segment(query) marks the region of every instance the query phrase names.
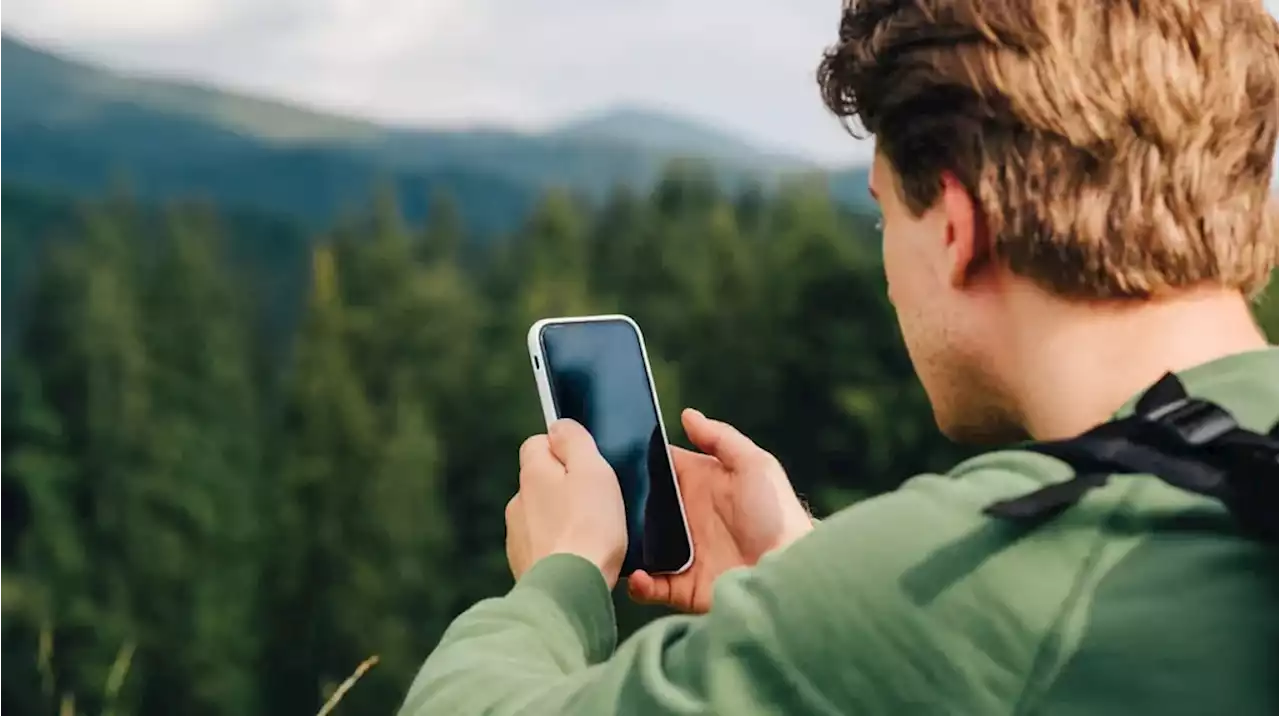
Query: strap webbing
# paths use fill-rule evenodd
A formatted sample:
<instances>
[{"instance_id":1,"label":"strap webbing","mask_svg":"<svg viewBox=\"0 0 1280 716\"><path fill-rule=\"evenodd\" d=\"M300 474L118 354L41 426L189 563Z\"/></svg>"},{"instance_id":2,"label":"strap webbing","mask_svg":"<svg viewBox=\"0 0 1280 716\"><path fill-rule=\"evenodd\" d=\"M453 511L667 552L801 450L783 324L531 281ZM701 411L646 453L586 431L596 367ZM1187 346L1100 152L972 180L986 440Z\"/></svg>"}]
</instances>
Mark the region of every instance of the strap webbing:
<instances>
[{"instance_id":1,"label":"strap webbing","mask_svg":"<svg viewBox=\"0 0 1280 716\"><path fill-rule=\"evenodd\" d=\"M1105 484L1111 475L1149 474L1179 488L1220 500L1227 506L1246 532L1257 538L1275 543L1277 531L1277 432L1280 422L1265 435L1240 427L1230 413L1210 401L1189 397L1177 377L1168 373L1139 398L1133 415L1104 423L1076 438L1031 444L1020 448L1052 456L1072 466L1077 471L1074 479L1046 486L1029 494L990 505L985 512L993 516L1037 522L1047 520L1078 502L1088 491Z\"/></svg>"}]
</instances>

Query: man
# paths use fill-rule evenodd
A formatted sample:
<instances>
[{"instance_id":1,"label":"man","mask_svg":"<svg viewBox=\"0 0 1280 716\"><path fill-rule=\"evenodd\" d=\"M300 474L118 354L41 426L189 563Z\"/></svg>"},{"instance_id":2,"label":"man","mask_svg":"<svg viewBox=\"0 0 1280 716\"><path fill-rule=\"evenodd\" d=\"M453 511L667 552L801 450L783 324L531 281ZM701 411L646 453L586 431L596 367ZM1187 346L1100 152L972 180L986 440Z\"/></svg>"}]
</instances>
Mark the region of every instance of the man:
<instances>
[{"instance_id":1,"label":"man","mask_svg":"<svg viewBox=\"0 0 1280 716\"><path fill-rule=\"evenodd\" d=\"M925 475L812 526L778 462L730 426L686 410L684 428L702 454L674 451L698 555L691 572L676 577L630 576L631 595L694 613L652 622L617 649L609 589L617 582L627 537L616 479L581 426L563 421L521 447L520 490L507 509L508 555L517 582L508 595L481 602L455 620L413 684L402 714L915 714L1277 713L1277 577L1275 548L1248 537L1221 503L1142 474L1117 476L1032 530L984 514L988 506L1072 479L1070 464L1028 451L999 451L968 461L944 476ZM1276 420L1278 358L1252 323L1246 301L1277 265L1277 232L1269 185L1277 131L1277 25L1256 0L1136 0L1096 4L1048 0L864 0L845 8L839 38L818 72L825 99L836 114L859 119L878 141L870 188L883 212L885 272L909 351L943 431L953 439L991 443L1069 438L1134 409L1136 398L1168 371L1190 392L1226 408L1248 429L1265 433Z\"/></svg>"}]
</instances>

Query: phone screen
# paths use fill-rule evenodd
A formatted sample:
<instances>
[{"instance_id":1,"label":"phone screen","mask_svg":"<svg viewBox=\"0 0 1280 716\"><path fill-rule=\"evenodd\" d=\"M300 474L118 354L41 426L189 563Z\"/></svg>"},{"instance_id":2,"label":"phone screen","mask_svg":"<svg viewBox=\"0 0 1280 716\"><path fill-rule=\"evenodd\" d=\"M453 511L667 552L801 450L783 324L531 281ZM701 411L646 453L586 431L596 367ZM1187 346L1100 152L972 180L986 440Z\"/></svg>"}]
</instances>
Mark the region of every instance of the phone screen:
<instances>
[{"instance_id":1,"label":"phone screen","mask_svg":"<svg viewBox=\"0 0 1280 716\"><path fill-rule=\"evenodd\" d=\"M629 541L623 575L639 569L654 572L679 571L690 560L690 549L674 478L639 338L631 323L621 320L548 324L541 333L542 353L557 417L577 420L593 436L602 454L618 476L625 506Z\"/></svg>"}]
</instances>

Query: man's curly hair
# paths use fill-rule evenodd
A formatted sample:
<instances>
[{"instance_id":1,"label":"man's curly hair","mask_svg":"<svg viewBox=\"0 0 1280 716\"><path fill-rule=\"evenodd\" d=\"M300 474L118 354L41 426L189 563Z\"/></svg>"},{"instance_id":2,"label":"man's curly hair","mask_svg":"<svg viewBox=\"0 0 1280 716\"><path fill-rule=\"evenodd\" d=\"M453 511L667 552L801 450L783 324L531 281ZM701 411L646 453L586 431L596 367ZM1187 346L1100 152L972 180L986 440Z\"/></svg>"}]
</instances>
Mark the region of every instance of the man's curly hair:
<instances>
[{"instance_id":1,"label":"man's curly hair","mask_svg":"<svg viewBox=\"0 0 1280 716\"><path fill-rule=\"evenodd\" d=\"M1271 176L1277 136L1277 24L1257 0L854 0L845 5L837 43L827 51L817 74L826 105L839 117L858 120L899 176L902 200L917 215L937 200L942 172L952 173L978 203L996 256L1015 271L1060 294L1083 298L1146 297L1200 284L1228 286L1250 294L1264 285L1277 260L1277 223Z\"/></svg>"}]
</instances>

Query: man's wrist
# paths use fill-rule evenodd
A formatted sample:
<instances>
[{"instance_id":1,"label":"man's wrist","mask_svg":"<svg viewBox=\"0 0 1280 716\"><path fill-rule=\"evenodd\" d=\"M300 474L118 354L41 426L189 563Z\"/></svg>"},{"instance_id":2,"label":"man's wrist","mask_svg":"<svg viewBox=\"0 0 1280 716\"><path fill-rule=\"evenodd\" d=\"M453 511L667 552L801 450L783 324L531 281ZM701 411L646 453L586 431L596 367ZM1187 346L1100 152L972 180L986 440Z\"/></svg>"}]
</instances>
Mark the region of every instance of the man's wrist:
<instances>
[{"instance_id":1,"label":"man's wrist","mask_svg":"<svg viewBox=\"0 0 1280 716\"><path fill-rule=\"evenodd\" d=\"M798 521L789 528L778 540L772 548L768 550L768 553L780 552L784 550L792 544L805 536L813 530L817 523L816 519L809 515L806 509L806 516L804 520Z\"/></svg>"},{"instance_id":2,"label":"man's wrist","mask_svg":"<svg viewBox=\"0 0 1280 716\"><path fill-rule=\"evenodd\" d=\"M802 531L791 531L777 540L769 547L758 554L760 555L750 564L758 564L763 561L782 553L792 544L805 535L809 530Z\"/></svg>"}]
</instances>

